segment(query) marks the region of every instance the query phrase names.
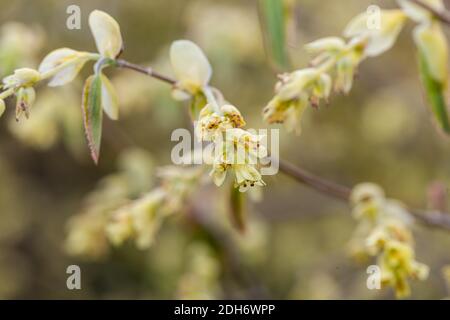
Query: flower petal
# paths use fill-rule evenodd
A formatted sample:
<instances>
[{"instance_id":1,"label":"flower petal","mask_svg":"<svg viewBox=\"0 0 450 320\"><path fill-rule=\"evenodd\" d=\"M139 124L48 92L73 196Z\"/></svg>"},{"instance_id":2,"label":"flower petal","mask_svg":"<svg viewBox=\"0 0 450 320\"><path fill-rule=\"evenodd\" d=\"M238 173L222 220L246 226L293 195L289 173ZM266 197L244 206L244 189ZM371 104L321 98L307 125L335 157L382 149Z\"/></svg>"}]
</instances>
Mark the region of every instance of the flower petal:
<instances>
[{"instance_id":1,"label":"flower petal","mask_svg":"<svg viewBox=\"0 0 450 320\"><path fill-rule=\"evenodd\" d=\"M123 43L119 25L111 16L104 12L99 10L95 10L90 13L89 19L89 24L90 28L95 40L97 48L99 52L102 56L114 59L118 56L121 51L123 47Z\"/></svg>"},{"instance_id":2,"label":"flower petal","mask_svg":"<svg viewBox=\"0 0 450 320\"><path fill-rule=\"evenodd\" d=\"M181 83L190 86L202 87L208 84L212 74L212 70L209 62L202 50L197 45L190 41L186 40L178 40L173 42L170 51L170 57L173 68L177 78Z\"/></svg>"},{"instance_id":3,"label":"flower petal","mask_svg":"<svg viewBox=\"0 0 450 320\"><path fill-rule=\"evenodd\" d=\"M377 56L391 48L402 28L405 21L405 14L400 10L382 10L380 13L380 24L379 28L369 28L368 24L369 14L363 12L350 21L345 30L344 33L346 37L367 36L368 38L368 42L365 49L365 54L368 56Z\"/></svg>"},{"instance_id":4,"label":"flower petal","mask_svg":"<svg viewBox=\"0 0 450 320\"><path fill-rule=\"evenodd\" d=\"M48 84L50 87L59 86L66 84L70 82L75 78L86 62L87 60L83 53L67 48L62 48L53 51L46 56L41 63L38 70L42 73L49 72L63 64L67 64L67 67L62 68L61 70L54 75Z\"/></svg>"}]
</instances>

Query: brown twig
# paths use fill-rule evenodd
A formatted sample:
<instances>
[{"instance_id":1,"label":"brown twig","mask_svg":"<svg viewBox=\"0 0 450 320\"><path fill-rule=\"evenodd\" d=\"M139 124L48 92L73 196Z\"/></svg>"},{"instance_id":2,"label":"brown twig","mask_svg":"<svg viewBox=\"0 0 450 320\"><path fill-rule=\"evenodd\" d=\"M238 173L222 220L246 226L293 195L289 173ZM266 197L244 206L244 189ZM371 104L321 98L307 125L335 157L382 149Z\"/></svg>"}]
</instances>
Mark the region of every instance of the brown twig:
<instances>
[{"instance_id":1,"label":"brown twig","mask_svg":"<svg viewBox=\"0 0 450 320\"><path fill-rule=\"evenodd\" d=\"M161 74L155 71L151 68L147 68L136 64L131 63L122 59L118 59L117 61L116 59L116 65L121 68L124 68L136 71L143 74L157 79L167 83L171 85L175 85L176 84L176 80Z\"/></svg>"},{"instance_id":2,"label":"brown twig","mask_svg":"<svg viewBox=\"0 0 450 320\"><path fill-rule=\"evenodd\" d=\"M323 193L345 201L349 200L351 189L345 186L326 180L303 169L295 166L283 160L279 160L279 167L280 171L288 175L296 180L309 186ZM426 211L408 208L408 210L413 217L419 222L425 225L443 229L450 230L450 214L437 211L428 212Z\"/></svg>"}]
</instances>

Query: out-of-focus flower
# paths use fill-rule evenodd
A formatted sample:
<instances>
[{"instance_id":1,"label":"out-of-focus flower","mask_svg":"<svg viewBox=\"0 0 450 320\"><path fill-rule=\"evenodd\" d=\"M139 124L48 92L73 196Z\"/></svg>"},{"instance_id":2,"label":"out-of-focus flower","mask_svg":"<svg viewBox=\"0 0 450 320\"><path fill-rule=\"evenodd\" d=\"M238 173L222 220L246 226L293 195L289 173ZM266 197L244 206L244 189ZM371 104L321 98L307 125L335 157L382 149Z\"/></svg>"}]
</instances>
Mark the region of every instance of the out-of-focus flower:
<instances>
[{"instance_id":1,"label":"out-of-focus flower","mask_svg":"<svg viewBox=\"0 0 450 320\"><path fill-rule=\"evenodd\" d=\"M84 214L76 215L69 220L68 226L69 232L65 242L65 249L68 254L87 257L93 259L98 259L102 257L107 253L109 248L107 239L105 235L104 229L108 219L102 214L98 214L96 211Z\"/></svg>"},{"instance_id":2,"label":"out-of-focus flower","mask_svg":"<svg viewBox=\"0 0 450 320\"><path fill-rule=\"evenodd\" d=\"M387 286L393 287L398 298L403 298L410 294L408 279L423 280L427 278L428 272L428 267L416 261L415 258L413 237L409 228L411 224L412 220L405 208L400 202L394 200L386 199L383 190L378 186L372 183L365 183L355 186L351 194L350 200L353 207L354 215L360 222L352 242L352 246L360 255L378 256L378 265L381 269L381 284Z\"/></svg>"},{"instance_id":3,"label":"out-of-focus flower","mask_svg":"<svg viewBox=\"0 0 450 320\"><path fill-rule=\"evenodd\" d=\"M110 221L106 227L106 232L109 239L114 245L120 245L131 237L135 239L137 247L141 249L148 248L152 243L156 233L160 226L162 221L162 217L160 209L164 199L165 193L160 189L156 189L143 197L119 209L114 213L113 213Z\"/></svg>"},{"instance_id":4,"label":"out-of-focus flower","mask_svg":"<svg viewBox=\"0 0 450 320\"><path fill-rule=\"evenodd\" d=\"M153 167L153 162L151 157L146 151L138 149L129 149L121 154L119 160L119 171L104 178L99 184L87 197L83 208L80 213L74 216L68 224L68 234L66 240L66 249L70 254L96 258L103 256L109 251L109 242L118 243L126 240L130 233L129 228L133 228L133 236L135 231L134 227L127 224L133 216L142 220L146 219L138 214L146 211L150 207L145 207L151 199L147 198L133 206L128 199L148 190L152 181ZM139 242L142 246L146 242L144 230ZM130 215L130 207L136 210L134 214ZM89 224L90 218L94 221L93 225ZM83 241L78 243L79 237Z\"/></svg>"},{"instance_id":5,"label":"out-of-focus flower","mask_svg":"<svg viewBox=\"0 0 450 320\"><path fill-rule=\"evenodd\" d=\"M404 24L406 17L402 10L380 10L380 17L379 26L373 26L373 28L369 28L368 23L368 13L362 13L351 20L344 31L344 35L349 38L360 37L365 40L364 54L370 57L377 56L390 49L393 45Z\"/></svg>"},{"instance_id":6,"label":"out-of-focus flower","mask_svg":"<svg viewBox=\"0 0 450 320\"><path fill-rule=\"evenodd\" d=\"M182 210L184 204L191 194L195 191L201 180L204 171L201 166L186 167L172 166L167 166L157 169L157 175L161 180L161 188L165 191L166 195L164 210L166 214L170 214L178 212Z\"/></svg>"},{"instance_id":7,"label":"out-of-focus flower","mask_svg":"<svg viewBox=\"0 0 450 320\"><path fill-rule=\"evenodd\" d=\"M9 22L2 25L0 31L0 75L3 76L12 73L14 69L37 64L36 63L36 57L43 45L45 37L44 34L40 28L36 26L31 27L17 22Z\"/></svg>"},{"instance_id":8,"label":"out-of-focus flower","mask_svg":"<svg viewBox=\"0 0 450 320\"><path fill-rule=\"evenodd\" d=\"M417 280L424 280L428 277L429 269L426 265L416 262L413 249L409 245L399 241L393 240L387 242L383 251L378 261L382 270L381 279L382 285L392 286L394 289L398 298L403 298L410 295L410 288L407 279L410 278Z\"/></svg>"},{"instance_id":9,"label":"out-of-focus flower","mask_svg":"<svg viewBox=\"0 0 450 320\"><path fill-rule=\"evenodd\" d=\"M203 244L195 243L188 248L187 267L179 282L177 293L177 299L215 299L219 298L221 291L219 286L220 266L217 259L211 249Z\"/></svg>"}]
</instances>

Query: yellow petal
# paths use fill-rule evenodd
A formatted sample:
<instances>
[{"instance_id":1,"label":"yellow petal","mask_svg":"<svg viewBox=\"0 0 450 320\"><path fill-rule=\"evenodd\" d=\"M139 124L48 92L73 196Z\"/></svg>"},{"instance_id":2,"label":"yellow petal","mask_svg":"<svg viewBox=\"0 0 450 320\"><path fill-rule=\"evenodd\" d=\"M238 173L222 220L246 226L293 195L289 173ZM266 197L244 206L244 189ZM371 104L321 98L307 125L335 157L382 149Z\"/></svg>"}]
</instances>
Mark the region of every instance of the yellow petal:
<instances>
[{"instance_id":1,"label":"yellow petal","mask_svg":"<svg viewBox=\"0 0 450 320\"><path fill-rule=\"evenodd\" d=\"M119 25L111 16L104 12L99 10L95 10L90 13L89 19L89 24L90 28L95 40L97 48L100 54L105 57L112 58L112 59L116 58L121 51L123 46L123 43Z\"/></svg>"},{"instance_id":2,"label":"yellow petal","mask_svg":"<svg viewBox=\"0 0 450 320\"><path fill-rule=\"evenodd\" d=\"M435 22L431 24L424 24L417 27L414 31L414 39L417 45L425 57L427 65L433 78L437 81L444 84L447 82L448 76L448 47L446 38L439 24Z\"/></svg>"},{"instance_id":3,"label":"yellow petal","mask_svg":"<svg viewBox=\"0 0 450 320\"><path fill-rule=\"evenodd\" d=\"M311 68L308 68L293 72L290 76L289 80L281 86L277 93L278 97L283 101L286 101L295 98L301 94L305 87L312 83L312 81L316 80L319 75L318 69Z\"/></svg>"},{"instance_id":4,"label":"yellow petal","mask_svg":"<svg viewBox=\"0 0 450 320\"><path fill-rule=\"evenodd\" d=\"M378 29L377 26L369 27L368 24L370 17L368 13L363 13L352 19L345 29L344 34L348 37L363 36L367 37L368 42L365 48L365 54L368 56L377 56L390 49L395 42L404 24L406 16L401 10L382 10L380 13L380 24Z\"/></svg>"},{"instance_id":5,"label":"yellow petal","mask_svg":"<svg viewBox=\"0 0 450 320\"><path fill-rule=\"evenodd\" d=\"M197 87L199 88L207 85L211 77L212 71L210 64L204 53L197 45L190 41L186 40L180 40L173 42L170 51L170 55L171 63L177 78L181 83L182 86L185 85L189 87Z\"/></svg>"}]
</instances>

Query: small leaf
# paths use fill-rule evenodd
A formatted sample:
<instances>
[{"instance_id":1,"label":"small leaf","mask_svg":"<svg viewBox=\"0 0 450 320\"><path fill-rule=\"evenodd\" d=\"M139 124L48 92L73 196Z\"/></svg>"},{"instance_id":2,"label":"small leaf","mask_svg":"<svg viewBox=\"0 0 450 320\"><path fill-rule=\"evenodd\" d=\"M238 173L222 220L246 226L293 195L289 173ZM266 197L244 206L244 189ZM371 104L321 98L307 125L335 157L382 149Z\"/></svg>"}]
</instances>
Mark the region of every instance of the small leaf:
<instances>
[{"instance_id":1,"label":"small leaf","mask_svg":"<svg viewBox=\"0 0 450 320\"><path fill-rule=\"evenodd\" d=\"M446 103L444 95L444 88L443 84L435 80L432 76L428 66L425 58L424 53L419 50L419 63L422 82L424 86L426 93L429 104L430 103L432 111L437 121L440 126L446 133L450 134L450 126L448 116Z\"/></svg>"},{"instance_id":2,"label":"small leaf","mask_svg":"<svg viewBox=\"0 0 450 320\"><path fill-rule=\"evenodd\" d=\"M119 107L117 94L115 89L113 85L105 75L101 74L102 91L101 94L101 101L103 109L110 119L115 120L119 119Z\"/></svg>"},{"instance_id":3,"label":"small leaf","mask_svg":"<svg viewBox=\"0 0 450 320\"><path fill-rule=\"evenodd\" d=\"M102 128L102 106L101 102L102 84L101 79L99 75L91 75L86 81L84 85L82 97L82 107L84 119L84 123L85 131L91 153L91 156L97 165L98 162L100 151Z\"/></svg>"},{"instance_id":4,"label":"small leaf","mask_svg":"<svg viewBox=\"0 0 450 320\"><path fill-rule=\"evenodd\" d=\"M231 220L234 226L242 233L244 233L246 228L246 223L245 200L245 194L239 191L239 188L235 188L232 184L230 192L230 208Z\"/></svg>"},{"instance_id":5,"label":"small leaf","mask_svg":"<svg viewBox=\"0 0 450 320\"><path fill-rule=\"evenodd\" d=\"M284 69L288 68L288 59L285 44L286 40L285 29L285 21L283 4L283 0L260 0L261 14L261 18L263 33L265 40L266 50L269 54L269 55L275 63L277 67Z\"/></svg>"}]
</instances>

